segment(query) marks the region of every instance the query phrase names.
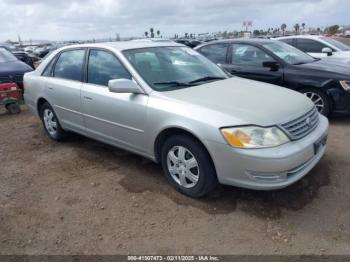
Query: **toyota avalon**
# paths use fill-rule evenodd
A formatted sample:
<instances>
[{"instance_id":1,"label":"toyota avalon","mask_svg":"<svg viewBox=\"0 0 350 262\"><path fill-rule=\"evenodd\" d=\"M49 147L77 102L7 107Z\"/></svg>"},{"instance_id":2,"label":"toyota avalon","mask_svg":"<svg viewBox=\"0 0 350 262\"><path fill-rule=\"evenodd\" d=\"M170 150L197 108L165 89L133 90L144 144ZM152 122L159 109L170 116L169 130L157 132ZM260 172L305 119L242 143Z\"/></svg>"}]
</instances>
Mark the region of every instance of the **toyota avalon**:
<instances>
[{"instance_id":1,"label":"toyota avalon","mask_svg":"<svg viewBox=\"0 0 350 262\"><path fill-rule=\"evenodd\" d=\"M328 128L328 120L318 113L313 103L303 95L291 90L264 83L258 82L237 77L229 78L221 68L197 52L180 44L169 42L144 42L140 41L77 45L62 48L49 55L34 72L28 73L24 76L25 90L24 97L29 108L40 117L47 135L53 140L62 141L69 130L117 147L125 149L160 163L169 182L179 191L191 197L200 197L214 189L219 183L259 190L269 190L283 188L299 180L318 163L325 151Z\"/></svg>"}]
</instances>

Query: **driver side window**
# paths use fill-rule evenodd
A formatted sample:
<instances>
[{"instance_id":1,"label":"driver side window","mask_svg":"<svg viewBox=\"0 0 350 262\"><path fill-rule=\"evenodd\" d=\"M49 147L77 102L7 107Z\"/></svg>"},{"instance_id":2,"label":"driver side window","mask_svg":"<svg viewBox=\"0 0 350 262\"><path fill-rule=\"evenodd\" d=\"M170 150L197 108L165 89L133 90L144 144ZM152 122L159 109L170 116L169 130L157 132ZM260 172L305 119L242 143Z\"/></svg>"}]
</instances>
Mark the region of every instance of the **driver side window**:
<instances>
[{"instance_id":1,"label":"driver side window","mask_svg":"<svg viewBox=\"0 0 350 262\"><path fill-rule=\"evenodd\" d=\"M243 44L233 44L231 49L232 55L232 64L236 65L249 66L256 66L263 67L263 62L274 62L275 60L270 56L260 49L251 45Z\"/></svg>"},{"instance_id":2,"label":"driver side window","mask_svg":"<svg viewBox=\"0 0 350 262\"><path fill-rule=\"evenodd\" d=\"M112 53L105 51L92 49L89 53L88 65L87 82L98 85L108 86L108 81L114 79L120 79L122 78L127 79L131 79L131 75L124 67L116 57Z\"/></svg>"}]
</instances>

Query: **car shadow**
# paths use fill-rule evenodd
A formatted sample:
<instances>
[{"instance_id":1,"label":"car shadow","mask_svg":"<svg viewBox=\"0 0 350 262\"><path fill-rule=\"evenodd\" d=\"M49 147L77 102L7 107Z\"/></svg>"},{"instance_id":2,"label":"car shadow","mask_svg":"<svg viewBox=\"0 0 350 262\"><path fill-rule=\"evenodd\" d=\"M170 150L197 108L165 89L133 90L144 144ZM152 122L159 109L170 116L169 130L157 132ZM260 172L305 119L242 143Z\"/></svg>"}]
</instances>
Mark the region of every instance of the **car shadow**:
<instances>
[{"instance_id":1,"label":"car shadow","mask_svg":"<svg viewBox=\"0 0 350 262\"><path fill-rule=\"evenodd\" d=\"M66 143L73 145L78 146L80 151L80 157L88 157L89 162L97 158L104 159L106 165L110 161L111 170L116 169L117 171L125 174L119 183L126 191L136 194L141 194L147 191L150 192L163 195L179 205L190 206L200 209L209 214L226 214L239 210L261 218L277 219L283 215L283 210L298 210L302 209L318 197L320 188L330 184L330 166L332 161L327 154L311 172L298 182L284 189L272 191L257 191L227 186L221 186L209 195L205 197L197 199L193 199L183 195L172 188L164 176L161 167L153 162L136 155L89 139L78 135L74 135Z\"/></svg>"}]
</instances>

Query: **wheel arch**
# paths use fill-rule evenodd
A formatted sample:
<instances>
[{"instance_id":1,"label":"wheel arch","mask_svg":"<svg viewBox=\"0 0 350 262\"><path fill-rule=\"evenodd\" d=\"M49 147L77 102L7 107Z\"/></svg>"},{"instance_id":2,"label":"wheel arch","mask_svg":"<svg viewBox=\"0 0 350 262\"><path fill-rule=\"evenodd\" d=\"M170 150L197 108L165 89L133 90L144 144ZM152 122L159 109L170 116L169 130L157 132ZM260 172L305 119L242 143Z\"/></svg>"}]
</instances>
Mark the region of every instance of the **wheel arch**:
<instances>
[{"instance_id":1,"label":"wheel arch","mask_svg":"<svg viewBox=\"0 0 350 262\"><path fill-rule=\"evenodd\" d=\"M208 155L209 156L215 170L216 171L215 165L212 157L211 154L206 145L201 139L192 132L182 127L172 126L171 127L167 127L160 132L157 136L154 143L154 154L156 162L160 163L161 161L161 150L162 146L167 139L172 136L177 135L184 135L188 136L192 138L202 145L203 147L206 151Z\"/></svg>"},{"instance_id":2,"label":"wheel arch","mask_svg":"<svg viewBox=\"0 0 350 262\"><path fill-rule=\"evenodd\" d=\"M334 109L335 105L335 101L334 96L332 90L334 89L333 82L326 82L328 83L321 86L309 85L303 85L297 86L299 87L295 89L296 91L301 92L306 89L313 89L318 91L324 93L324 94L328 100L330 108L330 112L331 111Z\"/></svg>"},{"instance_id":3,"label":"wheel arch","mask_svg":"<svg viewBox=\"0 0 350 262\"><path fill-rule=\"evenodd\" d=\"M48 103L49 103L48 100L43 97L39 97L41 98L38 98L36 105L37 105L36 107L38 115L40 116L41 112L41 108L43 104L47 102Z\"/></svg>"}]
</instances>

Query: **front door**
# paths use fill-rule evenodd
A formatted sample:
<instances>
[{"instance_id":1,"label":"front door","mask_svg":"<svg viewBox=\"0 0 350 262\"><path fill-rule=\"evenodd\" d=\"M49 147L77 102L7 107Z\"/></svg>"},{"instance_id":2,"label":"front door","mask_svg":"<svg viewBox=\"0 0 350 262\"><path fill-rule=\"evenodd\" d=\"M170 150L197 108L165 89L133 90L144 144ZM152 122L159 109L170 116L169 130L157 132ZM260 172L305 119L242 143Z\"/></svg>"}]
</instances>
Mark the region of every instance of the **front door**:
<instances>
[{"instance_id":1,"label":"front door","mask_svg":"<svg viewBox=\"0 0 350 262\"><path fill-rule=\"evenodd\" d=\"M85 124L88 134L93 137L110 143L115 145L142 152L144 147L144 128L147 115L147 108L148 96L143 94L115 93L109 91L108 86L108 81L112 79L131 79L131 75L120 62L116 55L109 51L100 49L89 49L86 78L81 91L82 110Z\"/></svg>"},{"instance_id":2,"label":"front door","mask_svg":"<svg viewBox=\"0 0 350 262\"><path fill-rule=\"evenodd\" d=\"M280 85L282 85L283 81L283 68L279 67L274 68L268 67L264 67L263 64L265 62L276 62L274 59L259 48L248 44L232 44L229 50L228 63L224 65L224 68L230 73L237 76L254 80Z\"/></svg>"}]
</instances>

